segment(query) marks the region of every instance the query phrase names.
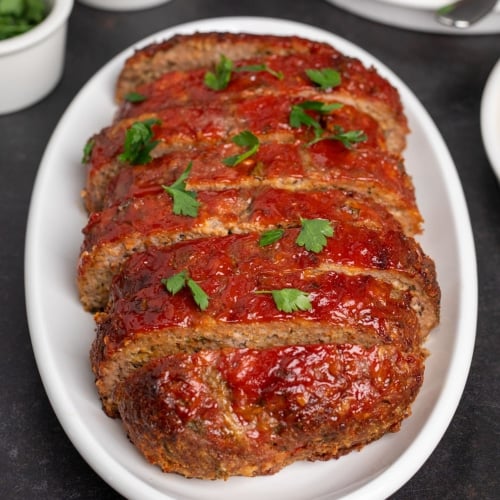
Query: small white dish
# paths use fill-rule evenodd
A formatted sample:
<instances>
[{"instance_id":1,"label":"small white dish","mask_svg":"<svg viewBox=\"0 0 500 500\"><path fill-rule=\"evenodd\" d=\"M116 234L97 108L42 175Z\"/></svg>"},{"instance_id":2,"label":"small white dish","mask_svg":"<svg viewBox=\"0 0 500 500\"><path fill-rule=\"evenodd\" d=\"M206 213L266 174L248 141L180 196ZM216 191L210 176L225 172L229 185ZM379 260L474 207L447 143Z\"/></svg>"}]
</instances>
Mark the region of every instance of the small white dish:
<instances>
[{"instance_id":1,"label":"small white dish","mask_svg":"<svg viewBox=\"0 0 500 500\"><path fill-rule=\"evenodd\" d=\"M78 0L83 4L96 8L100 9L113 11L126 10L136 10L145 9L157 6L166 3L171 0Z\"/></svg>"},{"instance_id":2,"label":"small white dish","mask_svg":"<svg viewBox=\"0 0 500 500\"><path fill-rule=\"evenodd\" d=\"M42 22L25 33L5 40L0 41L0 115L20 110L36 103L52 91L61 78L64 65L67 25L67 21L73 6L73 0L51 0L50 5L50 12Z\"/></svg>"},{"instance_id":3,"label":"small white dish","mask_svg":"<svg viewBox=\"0 0 500 500\"><path fill-rule=\"evenodd\" d=\"M325 0L328 2L361 17L387 25L414 31L462 36L466 35L493 34L500 33L500 1L494 11L469 28L465 29L459 29L443 25L436 20L435 11L447 3L447 0L381 0L377 1L371 0Z\"/></svg>"},{"instance_id":4,"label":"small white dish","mask_svg":"<svg viewBox=\"0 0 500 500\"><path fill-rule=\"evenodd\" d=\"M419 9L427 9L436 10L450 3L455 0L378 0L378 1L391 4ZM500 10L500 2L496 7L497 10Z\"/></svg>"},{"instance_id":5,"label":"small white dish","mask_svg":"<svg viewBox=\"0 0 500 500\"><path fill-rule=\"evenodd\" d=\"M480 117L481 133L486 152L491 165L499 181L500 181L500 59L493 68L485 85L481 101Z\"/></svg>"}]
</instances>

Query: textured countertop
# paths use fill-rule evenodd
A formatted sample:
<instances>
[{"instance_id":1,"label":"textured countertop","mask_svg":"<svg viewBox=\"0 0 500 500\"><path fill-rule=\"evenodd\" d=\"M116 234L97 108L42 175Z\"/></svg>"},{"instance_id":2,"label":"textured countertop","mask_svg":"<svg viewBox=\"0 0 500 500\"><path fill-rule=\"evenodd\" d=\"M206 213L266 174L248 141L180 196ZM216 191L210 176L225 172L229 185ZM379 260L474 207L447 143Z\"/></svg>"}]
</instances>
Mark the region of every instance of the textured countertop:
<instances>
[{"instance_id":1,"label":"textured countertop","mask_svg":"<svg viewBox=\"0 0 500 500\"><path fill-rule=\"evenodd\" d=\"M31 192L41 156L59 118L80 88L100 67L116 54L149 34L177 24L207 17L243 15L279 17L307 23L332 32L360 46L381 60L403 80L423 103L440 130L455 162L465 193L475 238L479 278L479 308L476 345L469 378L459 407L445 435L429 459L410 481L394 495L393 499L497 499L500 491L499 450L500 322L500 188L488 163L481 139L479 123L480 97L488 75L500 56L500 36L451 36L410 32L364 20L319 0L173 0L163 6L148 10L124 13L98 11L76 3L69 25L65 72L59 85L46 99L24 111L0 117L0 227L2 242L0 246L0 344L2 348L0 406L0 499L112 499L121 498L84 461L65 435L50 405L39 376L31 346L25 311L23 260L25 230Z\"/></svg>"}]
</instances>

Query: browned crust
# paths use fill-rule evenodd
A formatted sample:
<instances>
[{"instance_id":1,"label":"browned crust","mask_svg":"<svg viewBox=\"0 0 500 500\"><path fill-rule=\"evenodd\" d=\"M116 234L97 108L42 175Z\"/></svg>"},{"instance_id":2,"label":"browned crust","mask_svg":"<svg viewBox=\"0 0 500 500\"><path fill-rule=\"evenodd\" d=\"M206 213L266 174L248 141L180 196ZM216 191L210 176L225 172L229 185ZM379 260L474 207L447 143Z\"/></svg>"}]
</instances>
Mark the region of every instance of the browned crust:
<instances>
[{"instance_id":1,"label":"browned crust","mask_svg":"<svg viewBox=\"0 0 500 500\"><path fill-rule=\"evenodd\" d=\"M136 50L134 54L127 60L119 76L116 86L116 99L120 103L127 93L135 90L142 85L152 81L168 71L185 71L214 65L218 62L222 54L231 59L236 60L245 59L273 54L280 55L285 55L293 53L310 53L323 51L327 53L339 53L327 44L309 41L299 37L284 37L268 35L256 35L245 33L211 32L209 33L196 33L192 35L176 35L169 39L151 44Z\"/></svg>"},{"instance_id":2,"label":"browned crust","mask_svg":"<svg viewBox=\"0 0 500 500\"><path fill-rule=\"evenodd\" d=\"M194 219L172 214L171 200L165 193L154 196L141 197L112 207L92 219L92 223L85 230L86 236L78 264L78 287L82 303L87 310L94 311L106 307L112 278L121 271L124 262L133 254L152 248L167 248L180 241L193 239L223 237L232 234L257 233L277 227L288 228L300 226L300 218L318 218L318 211L312 204L321 197L337 204L326 213L320 211L322 218L328 218L334 227L344 227L334 235L340 249L348 246L348 242L368 238L374 253L373 262L397 262L400 268L396 270L392 268L383 269L380 264L371 264L368 260L362 270L353 260L352 265L342 264L342 256L351 250L339 251L337 264L331 264L331 269L353 272L377 273L382 279L385 270L387 280L398 279L426 294L422 285L428 277L429 282L435 283L434 271L422 265L425 259L419 245L411 238L394 238L401 230L397 222L389 216L377 222L372 214L372 219L359 220L356 212L345 212L348 198L344 199L344 205L340 204L341 197L334 191L330 197L327 192L302 194L302 203L294 210L290 204L289 214L280 214L275 218L268 217L260 222L252 207L259 202L258 192L249 190L221 192L220 200L215 196L207 197L207 202L213 203L205 208L205 192L199 193L198 198L202 204L198 217ZM283 196L279 190L270 190L277 197ZM361 253L369 251L360 247ZM421 268L425 272L419 276Z\"/></svg>"},{"instance_id":3,"label":"browned crust","mask_svg":"<svg viewBox=\"0 0 500 500\"><path fill-rule=\"evenodd\" d=\"M260 255L256 258L246 254L239 254L237 250L257 248L254 235L243 236L219 238L219 245L224 239L224 250L217 249L215 239L199 240L175 245L166 250L155 249L132 256L114 283L107 311L96 316L98 324L97 337L92 350L92 362L103 404L109 414L114 414L113 388L136 368L152 359L177 351L192 352L201 349L218 349L226 346L263 348L280 344L349 342L365 345L393 342L406 350L417 349L429 331L438 322L439 294L432 261L420 254L410 258L418 270L384 271L353 269L321 261L321 254L310 259L318 263L309 269L305 261L297 262L287 249L292 241L283 240L283 245L256 252ZM299 284L300 288L314 290L317 306L305 316L299 313L284 317L273 307L265 313L270 315L268 321L259 320L260 308L252 289L280 287L280 281ZM160 284L161 280L189 266L189 270L203 286L212 286L211 305L205 312L199 311L188 294L169 295ZM222 273L215 262L228 262L229 258L236 269ZM262 285L270 271L272 285ZM359 311L372 319L363 324ZM322 307L329 307L326 320ZM287 232L286 238L294 239L292 232ZM251 267L253 274L247 272Z\"/></svg>"},{"instance_id":4,"label":"browned crust","mask_svg":"<svg viewBox=\"0 0 500 500\"><path fill-rule=\"evenodd\" d=\"M181 355L166 357L143 368L121 385L118 394L120 414L130 438L149 460L164 471L206 479L224 479L232 475L250 476L272 474L296 460L325 460L338 457L382 436L385 432L398 430L401 420L410 414L410 407L423 380L423 356L416 354L403 354L388 346L366 349L344 346L309 348L306 353L299 347L293 348L294 365L308 358L308 352L323 357L324 364L313 363L309 365L330 366L330 377L323 371L315 370L315 382L304 387L301 380L286 363L287 355L268 365L279 368L280 378L271 377L259 401L249 392L234 383L233 371L250 369L261 377L269 376L254 366L261 360L265 362L268 351L231 350L204 352L189 356ZM386 383L380 383L368 367L373 363L386 370ZM366 403L359 399L357 384L362 384Z\"/></svg>"}]
</instances>

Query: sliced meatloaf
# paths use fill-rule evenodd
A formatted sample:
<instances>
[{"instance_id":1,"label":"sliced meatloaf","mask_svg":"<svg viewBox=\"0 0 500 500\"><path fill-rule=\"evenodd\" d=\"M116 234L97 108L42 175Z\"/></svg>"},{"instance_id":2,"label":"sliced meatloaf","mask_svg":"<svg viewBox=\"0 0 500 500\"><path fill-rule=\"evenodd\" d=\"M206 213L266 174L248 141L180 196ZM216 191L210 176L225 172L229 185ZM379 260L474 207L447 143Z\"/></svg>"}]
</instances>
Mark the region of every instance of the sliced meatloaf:
<instances>
[{"instance_id":1,"label":"sliced meatloaf","mask_svg":"<svg viewBox=\"0 0 500 500\"><path fill-rule=\"evenodd\" d=\"M100 209L107 184L121 169L129 167L130 163L120 158L125 146L127 132L136 124L151 120L156 121L152 128L153 140L158 141L150 156L158 159L172 152L190 152L194 158L199 148L216 150L222 157L217 157L218 164L225 155L224 149L234 147L233 138L242 132L247 130L257 137L261 145L281 143L295 145L306 152L314 146L304 147L315 138L314 129L308 126L292 127L290 123L290 115L293 106L304 101L294 96L287 95L282 98L274 97L259 97L238 102L185 105L162 109L155 113L146 113L134 118L124 119L94 136L90 141L93 145L88 164L88 177L85 198L89 211ZM308 112L324 130L325 137L335 134L337 130L347 131L362 131L365 140L352 145L350 149L387 151L386 142L378 123L369 116L348 105L326 113ZM391 160L396 163L401 160L396 156Z\"/></svg>"},{"instance_id":2,"label":"sliced meatloaf","mask_svg":"<svg viewBox=\"0 0 500 500\"><path fill-rule=\"evenodd\" d=\"M88 310L102 309L106 305L112 278L119 272L125 260L134 253L153 247L165 247L181 240L205 237L224 236L234 233L260 232L272 228L299 227L301 219L322 219L330 221L335 231L334 236L318 259L329 259L333 265L370 271L379 270L393 270L408 272L413 276L420 271L410 270L416 264L420 268L424 258L421 250L414 239L404 236L398 223L379 206L364 198L338 190L298 192L269 188L259 190L245 189L237 190L203 191L196 193L200 208L196 218L173 214L172 198L166 192L127 199L91 216L84 231L85 237L79 262L78 279L81 301Z\"/></svg>"},{"instance_id":3,"label":"sliced meatloaf","mask_svg":"<svg viewBox=\"0 0 500 500\"><path fill-rule=\"evenodd\" d=\"M187 71L203 67L209 67L217 63L222 55L234 60L243 60L259 56L266 57L270 55L317 54L321 53L335 55L340 53L328 44L308 40L293 36L285 37L269 35L258 35L243 33L211 32L188 35L176 35L166 40L150 44L139 49L126 61L117 82L116 95L118 102L122 101L125 95L142 85L154 81L169 71Z\"/></svg>"},{"instance_id":4,"label":"sliced meatloaf","mask_svg":"<svg viewBox=\"0 0 500 500\"><path fill-rule=\"evenodd\" d=\"M423 355L403 353L390 344L367 347L348 344L336 344L278 347L259 350L237 348L171 355L152 362L134 373L117 391L118 407L129 437L150 462L158 465L166 472L176 472L192 478L218 479L236 475L250 476L270 474L297 460L325 460L338 457L353 449L357 449L390 431L397 431L402 420L411 413L410 407L423 381Z\"/></svg>"},{"instance_id":5,"label":"sliced meatloaf","mask_svg":"<svg viewBox=\"0 0 500 500\"><path fill-rule=\"evenodd\" d=\"M422 219L402 155L408 128L398 91L375 70L325 44L294 37L221 33L182 35L138 49L126 62L116 84L117 113L110 124L91 138L83 151L88 168L83 197L89 215L78 265L78 285L82 306L95 312L96 335L89 355L104 413L121 419L131 440L148 460L168 472L206 479L272 474L293 461L333 459L399 428L423 381L426 337L439 321L440 293L434 264L413 236L421 231Z\"/></svg>"},{"instance_id":6,"label":"sliced meatloaf","mask_svg":"<svg viewBox=\"0 0 500 500\"><path fill-rule=\"evenodd\" d=\"M254 234L200 239L134 254L125 264L113 283L106 312L97 314L98 330L92 353L93 366L104 407L109 414L116 414L112 393L115 386L140 365L156 357L179 351L193 352L202 349L218 349L226 346L263 348L283 344L348 342L367 345L383 342L399 344L406 350L416 349L438 319L439 295L432 266L423 255L409 257L403 252L397 256L412 261L389 263L391 257L383 252L384 263L379 262L379 269L368 262L375 260L369 246L370 240L363 237L360 251L355 249L357 242L355 238L339 247L340 238L329 238L328 246L319 253L308 252L296 244L298 230L290 229L279 241L267 246L259 246L259 236ZM291 314L278 311L269 295L255 292L295 287L312 296L312 309ZM173 295L166 290L163 280L185 271L210 296L210 306L204 311L198 309L187 289ZM353 265L355 252L358 266ZM344 253L344 262L338 255Z\"/></svg>"},{"instance_id":7,"label":"sliced meatloaf","mask_svg":"<svg viewBox=\"0 0 500 500\"><path fill-rule=\"evenodd\" d=\"M121 103L125 96L145 84L153 82L168 72L180 71L185 72L201 68L211 68L219 62L222 55L234 61L245 61L249 59L257 59L261 62L270 56L292 56L301 55L313 58L321 56L330 58L330 62L323 67L332 67L345 74L353 86L348 89L352 92L365 92L372 95L372 99L385 103L388 112L399 116L402 123L406 121L398 91L373 68L366 68L359 60L346 56L328 44L292 36L286 37L267 35L222 33L211 33L188 35L178 35L158 43L153 43L136 51L125 63L116 85L116 99Z\"/></svg>"},{"instance_id":8,"label":"sliced meatloaf","mask_svg":"<svg viewBox=\"0 0 500 500\"><path fill-rule=\"evenodd\" d=\"M142 96L139 101L127 102L120 108L117 118L136 117L143 113L154 112L167 107L173 107L190 103L202 104L270 97L281 98L292 95L305 100L314 100L339 103L350 105L371 116L378 122L386 138L390 151L399 154L404 149L406 134L408 130L398 94L392 90L382 89L388 85L375 72L368 70L360 63L344 56L319 54L312 55L296 54L292 55L242 60L235 62L227 87L221 92L215 91L206 85L204 81L207 68L188 71L172 71L164 74L159 78L134 90ZM334 68L338 73L338 81L333 88L323 89L308 76L308 72L325 68Z\"/></svg>"}]
</instances>

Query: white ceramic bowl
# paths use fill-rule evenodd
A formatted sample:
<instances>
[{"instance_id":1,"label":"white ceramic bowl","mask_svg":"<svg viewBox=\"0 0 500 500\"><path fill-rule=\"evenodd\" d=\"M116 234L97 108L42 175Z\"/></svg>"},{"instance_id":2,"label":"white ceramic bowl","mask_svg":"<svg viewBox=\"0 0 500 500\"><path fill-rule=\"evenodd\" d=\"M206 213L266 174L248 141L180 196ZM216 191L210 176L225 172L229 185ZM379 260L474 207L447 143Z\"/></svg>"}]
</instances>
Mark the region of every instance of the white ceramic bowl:
<instances>
[{"instance_id":1,"label":"white ceramic bowl","mask_svg":"<svg viewBox=\"0 0 500 500\"><path fill-rule=\"evenodd\" d=\"M25 33L5 40L0 41L0 114L12 112L25 108L37 102L47 95L56 85L61 78L64 62L67 25L67 21L73 6L73 0L49 0L50 12L42 22Z\"/></svg>"},{"instance_id":2,"label":"white ceramic bowl","mask_svg":"<svg viewBox=\"0 0 500 500\"><path fill-rule=\"evenodd\" d=\"M96 8L107 10L111 10L115 11L122 10L137 10L144 9L156 6L169 1L170 0L78 0L83 4Z\"/></svg>"},{"instance_id":3,"label":"white ceramic bowl","mask_svg":"<svg viewBox=\"0 0 500 500\"><path fill-rule=\"evenodd\" d=\"M484 145L488 158L500 183L500 60L495 64L485 85L481 101L480 118L481 131Z\"/></svg>"}]
</instances>

